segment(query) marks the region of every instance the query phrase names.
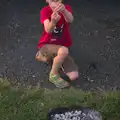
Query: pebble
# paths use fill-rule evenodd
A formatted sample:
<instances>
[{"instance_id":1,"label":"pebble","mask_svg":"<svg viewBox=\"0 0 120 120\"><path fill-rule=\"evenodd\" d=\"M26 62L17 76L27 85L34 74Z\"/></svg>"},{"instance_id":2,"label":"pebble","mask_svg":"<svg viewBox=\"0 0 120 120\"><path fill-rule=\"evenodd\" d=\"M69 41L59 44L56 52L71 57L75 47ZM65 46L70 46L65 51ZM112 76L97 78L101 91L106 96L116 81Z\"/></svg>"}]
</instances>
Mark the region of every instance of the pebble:
<instances>
[{"instance_id":1,"label":"pebble","mask_svg":"<svg viewBox=\"0 0 120 120\"><path fill-rule=\"evenodd\" d=\"M0 55L3 56L5 54L1 53Z\"/></svg>"},{"instance_id":2,"label":"pebble","mask_svg":"<svg viewBox=\"0 0 120 120\"><path fill-rule=\"evenodd\" d=\"M112 37L110 36L106 36L106 39L112 39Z\"/></svg>"},{"instance_id":3,"label":"pebble","mask_svg":"<svg viewBox=\"0 0 120 120\"><path fill-rule=\"evenodd\" d=\"M33 75L31 76L34 78L37 76Z\"/></svg>"},{"instance_id":4,"label":"pebble","mask_svg":"<svg viewBox=\"0 0 120 120\"><path fill-rule=\"evenodd\" d=\"M23 57L23 56L21 56L20 58L22 61Z\"/></svg>"}]
</instances>

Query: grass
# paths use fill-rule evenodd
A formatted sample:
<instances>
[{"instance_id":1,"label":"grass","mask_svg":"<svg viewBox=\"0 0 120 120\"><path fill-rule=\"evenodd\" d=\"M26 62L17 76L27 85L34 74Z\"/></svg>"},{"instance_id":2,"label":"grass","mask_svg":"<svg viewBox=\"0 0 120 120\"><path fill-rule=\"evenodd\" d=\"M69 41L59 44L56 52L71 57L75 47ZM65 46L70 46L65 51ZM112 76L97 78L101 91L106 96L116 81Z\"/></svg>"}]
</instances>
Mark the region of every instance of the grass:
<instances>
[{"instance_id":1,"label":"grass","mask_svg":"<svg viewBox=\"0 0 120 120\"><path fill-rule=\"evenodd\" d=\"M47 120L47 114L49 109L61 106L78 105L80 105L96 109L96 110L100 111L103 116L106 120L120 120L120 92L108 92L100 94L93 93L89 92L85 92L78 90L73 89L65 90L49 90L45 89L29 88L11 87L11 85L5 80L0 79L0 120Z\"/></svg>"}]
</instances>

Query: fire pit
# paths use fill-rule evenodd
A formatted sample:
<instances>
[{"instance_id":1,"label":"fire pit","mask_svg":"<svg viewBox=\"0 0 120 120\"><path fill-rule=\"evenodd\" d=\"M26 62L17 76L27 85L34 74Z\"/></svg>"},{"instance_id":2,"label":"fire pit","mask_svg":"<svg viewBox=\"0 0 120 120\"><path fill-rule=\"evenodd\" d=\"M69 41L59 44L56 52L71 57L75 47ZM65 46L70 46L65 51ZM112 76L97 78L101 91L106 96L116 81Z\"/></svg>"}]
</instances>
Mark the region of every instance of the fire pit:
<instances>
[{"instance_id":1,"label":"fire pit","mask_svg":"<svg viewBox=\"0 0 120 120\"><path fill-rule=\"evenodd\" d=\"M102 118L101 114L97 111L92 109L80 107L70 107L66 108L64 107L62 108L56 108L49 111L48 116L48 120L102 120Z\"/></svg>"}]
</instances>

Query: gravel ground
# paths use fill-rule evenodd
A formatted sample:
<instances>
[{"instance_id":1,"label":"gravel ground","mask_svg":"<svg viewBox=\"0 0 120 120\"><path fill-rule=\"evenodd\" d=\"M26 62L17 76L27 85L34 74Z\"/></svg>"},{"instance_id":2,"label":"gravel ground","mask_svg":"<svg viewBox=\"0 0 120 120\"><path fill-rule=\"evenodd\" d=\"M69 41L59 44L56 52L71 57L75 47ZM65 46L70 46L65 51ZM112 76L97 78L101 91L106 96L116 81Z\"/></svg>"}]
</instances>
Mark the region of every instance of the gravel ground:
<instances>
[{"instance_id":1,"label":"gravel ground","mask_svg":"<svg viewBox=\"0 0 120 120\"><path fill-rule=\"evenodd\" d=\"M81 89L88 90L119 89L120 83L120 47L119 49L120 41L120 3L115 0L110 1L106 0L107 1L101 0L76 0L76 2L68 1L72 6L75 19L74 23L71 26L71 32L73 40L73 45L71 48L71 54L74 58L80 69L81 77L74 83L76 87ZM48 73L49 71L48 66L35 60L36 48L42 29L42 28L39 22L39 11L44 4L43 1L37 0L36 1L30 0L22 0L18 1L14 0L10 0L8 1L4 0L0 2L0 15L1 13L0 22L0 76L4 78L8 78L13 84L28 86L35 86L49 88L53 88L55 87L48 82Z\"/></svg>"}]
</instances>

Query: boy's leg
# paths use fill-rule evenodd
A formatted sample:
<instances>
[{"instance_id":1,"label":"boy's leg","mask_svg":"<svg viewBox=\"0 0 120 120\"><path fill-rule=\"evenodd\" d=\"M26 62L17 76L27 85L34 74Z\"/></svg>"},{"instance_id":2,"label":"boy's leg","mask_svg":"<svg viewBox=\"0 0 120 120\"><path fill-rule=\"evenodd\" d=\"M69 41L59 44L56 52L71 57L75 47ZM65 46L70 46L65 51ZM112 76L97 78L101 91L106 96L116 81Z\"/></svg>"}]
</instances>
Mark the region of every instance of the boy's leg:
<instances>
[{"instance_id":1,"label":"boy's leg","mask_svg":"<svg viewBox=\"0 0 120 120\"><path fill-rule=\"evenodd\" d=\"M59 71L63 63L67 57L68 55L68 48L67 48L63 46L62 46L58 49L58 53L57 54L53 60L53 65L51 70L51 74L59 74Z\"/></svg>"},{"instance_id":2,"label":"boy's leg","mask_svg":"<svg viewBox=\"0 0 120 120\"><path fill-rule=\"evenodd\" d=\"M41 62L45 62L49 63L50 61L50 64L52 60L53 68L53 69L56 69L56 67L54 68L54 62L58 62L56 60L57 58L58 60L59 62L60 60L60 63L56 65L59 67L58 65L63 63L64 60L62 60L68 56L68 48L67 48L63 46L50 44L44 44L46 45L42 46L43 47L39 49L36 55L36 59ZM56 71L58 74L58 70L54 70L52 70L54 74L54 71ZM59 56L60 57L59 60L58 58ZM55 59L53 59L54 57Z\"/></svg>"},{"instance_id":3,"label":"boy's leg","mask_svg":"<svg viewBox=\"0 0 120 120\"><path fill-rule=\"evenodd\" d=\"M55 45L47 44L45 45L40 49L36 55L36 59L40 61L47 62L53 59L53 63L52 68L50 74L50 78L49 78L52 83L53 81L55 85L56 83L56 86L62 88L68 86L68 82L66 82L61 78L60 78L59 74L59 70L61 67L65 59L68 55L68 48L67 48L63 46Z\"/></svg>"},{"instance_id":4,"label":"boy's leg","mask_svg":"<svg viewBox=\"0 0 120 120\"><path fill-rule=\"evenodd\" d=\"M62 66L63 66L63 70L66 75L68 76L71 81L76 80L79 76L79 71L78 67L75 63L72 57L70 56L68 56L64 62Z\"/></svg>"},{"instance_id":5,"label":"boy's leg","mask_svg":"<svg viewBox=\"0 0 120 120\"><path fill-rule=\"evenodd\" d=\"M49 64L53 59L56 55L59 48L59 46L53 45L49 44L51 45L48 44L46 44L42 46L38 51L36 55L36 59L41 62L44 62Z\"/></svg>"}]
</instances>

